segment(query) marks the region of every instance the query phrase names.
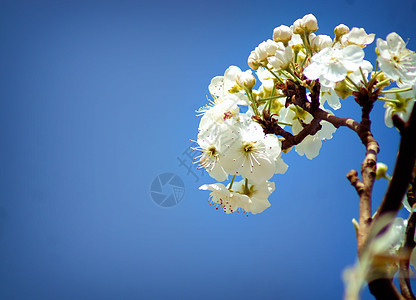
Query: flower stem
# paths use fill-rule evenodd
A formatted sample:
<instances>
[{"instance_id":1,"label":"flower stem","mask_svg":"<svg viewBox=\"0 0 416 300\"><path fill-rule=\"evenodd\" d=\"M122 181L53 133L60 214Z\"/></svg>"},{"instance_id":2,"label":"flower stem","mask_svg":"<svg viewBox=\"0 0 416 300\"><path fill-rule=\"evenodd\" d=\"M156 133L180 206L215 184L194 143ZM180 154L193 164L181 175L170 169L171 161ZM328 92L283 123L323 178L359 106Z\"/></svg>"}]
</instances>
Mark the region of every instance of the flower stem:
<instances>
[{"instance_id":1,"label":"flower stem","mask_svg":"<svg viewBox=\"0 0 416 300\"><path fill-rule=\"evenodd\" d=\"M251 103L251 107L252 107L254 112L256 116L260 116L257 106L256 102L255 102L253 97L252 92L250 89L246 88L245 87L245 91Z\"/></svg>"},{"instance_id":2,"label":"flower stem","mask_svg":"<svg viewBox=\"0 0 416 300\"><path fill-rule=\"evenodd\" d=\"M302 84L303 83L297 75L288 67L288 68L283 71L285 71L291 75L295 80Z\"/></svg>"},{"instance_id":3,"label":"flower stem","mask_svg":"<svg viewBox=\"0 0 416 300\"><path fill-rule=\"evenodd\" d=\"M359 91L360 90L359 86L348 77L348 74L345 79L350 83L356 88L356 91Z\"/></svg>"},{"instance_id":4,"label":"flower stem","mask_svg":"<svg viewBox=\"0 0 416 300\"><path fill-rule=\"evenodd\" d=\"M269 67L265 66L265 67L277 80L281 83L283 83L282 79L275 74Z\"/></svg>"},{"instance_id":5,"label":"flower stem","mask_svg":"<svg viewBox=\"0 0 416 300\"><path fill-rule=\"evenodd\" d=\"M302 69L303 68L305 64L309 57L309 56L310 55L306 54L304 59L301 64Z\"/></svg>"},{"instance_id":6,"label":"flower stem","mask_svg":"<svg viewBox=\"0 0 416 300\"><path fill-rule=\"evenodd\" d=\"M277 122L277 124L282 125L288 126L292 126L292 124L283 122Z\"/></svg>"},{"instance_id":7,"label":"flower stem","mask_svg":"<svg viewBox=\"0 0 416 300\"><path fill-rule=\"evenodd\" d=\"M236 176L235 174L232 179L228 188L228 190L231 190L233 184Z\"/></svg>"},{"instance_id":8,"label":"flower stem","mask_svg":"<svg viewBox=\"0 0 416 300\"><path fill-rule=\"evenodd\" d=\"M248 180L249 179L245 178L244 193L246 195L250 194L249 193L248 182Z\"/></svg>"},{"instance_id":9,"label":"flower stem","mask_svg":"<svg viewBox=\"0 0 416 300\"><path fill-rule=\"evenodd\" d=\"M386 102L398 103L402 103L398 100L396 99L391 99L383 97L378 97L378 101L379 100Z\"/></svg>"},{"instance_id":10,"label":"flower stem","mask_svg":"<svg viewBox=\"0 0 416 300\"><path fill-rule=\"evenodd\" d=\"M385 79L387 80L384 80L376 84L376 87L378 87L390 82L392 80L389 79Z\"/></svg>"},{"instance_id":11,"label":"flower stem","mask_svg":"<svg viewBox=\"0 0 416 300\"><path fill-rule=\"evenodd\" d=\"M384 91L383 89L382 93L384 94L391 93L397 93L410 91L414 88L410 87L406 87L408 88L396 89L392 89Z\"/></svg>"},{"instance_id":12,"label":"flower stem","mask_svg":"<svg viewBox=\"0 0 416 300\"><path fill-rule=\"evenodd\" d=\"M368 86L368 82L366 77L365 76L363 71L361 67L359 67L360 72L363 79L363 83L367 86Z\"/></svg>"},{"instance_id":13,"label":"flower stem","mask_svg":"<svg viewBox=\"0 0 416 300\"><path fill-rule=\"evenodd\" d=\"M267 100L272 100L280 98L283 98L287 96L284 95L276 95L278 96L273 96L265 98L260 99L260 100L269 101Z\"/></svg>"}]
</instances>

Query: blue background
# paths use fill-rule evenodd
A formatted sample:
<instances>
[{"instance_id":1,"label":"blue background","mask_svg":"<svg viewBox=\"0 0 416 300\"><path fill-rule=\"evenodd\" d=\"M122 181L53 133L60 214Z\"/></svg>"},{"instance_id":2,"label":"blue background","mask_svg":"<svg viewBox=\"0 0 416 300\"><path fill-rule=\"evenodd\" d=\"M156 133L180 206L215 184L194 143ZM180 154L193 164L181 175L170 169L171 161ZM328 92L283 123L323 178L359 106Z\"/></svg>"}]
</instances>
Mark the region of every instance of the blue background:
<instances>
[{"instance_id":1,"label":"blue background","mask_svg":"<svg viewBox=\"0 0 416 300\"><path fill-rule=\"evenodd\" d=\"M0 150L0 299L341 299L343 294L342 270L356 260L356 241L351 219L358 218L358 201L356 193L344 176L351 169L359 169L364 156L364 149L355 134L344 128L339 129L332 140L325 142L318 157L311 161L292 151L283 157L289 167L286 175L275 175L276 190L270 197L271 207L260 215L227 215L208 206L208 193L198 190L199 185L215 182L205 173L192 169L196 176L180 165L178 158L190 162L187 152L197 134L198 119L194 111L205 104L211 77L223 74L228 65L236 65L246 70L248 54L262 41L272 37L273 29L282 24L290 25L307 13L314 13L319 23L319 33L332 35L333 29L338 24L361 27L381 38L394 30L409 41L408 48L416 49L416 40L413 21L416 17L416 1L378 1L377 4L357 1L151 1L0 1ZM186 191L182 202L172 208L161 208L152 201L149 188L155 177L164 172L173 172L184 180ZM380 160L390 165L391 172L398 146L399 132L384 126L382 103L378 103L373 111L374 133L381 145ZM359 118L360 112L353 99L343 100L337 115ZM386 188L385 182L376 182L373 202L379 203ZM367 49L367 59L374 62L374 43ZM372 299L365 288L362 298Z\"/></svg>"}]
</instances>

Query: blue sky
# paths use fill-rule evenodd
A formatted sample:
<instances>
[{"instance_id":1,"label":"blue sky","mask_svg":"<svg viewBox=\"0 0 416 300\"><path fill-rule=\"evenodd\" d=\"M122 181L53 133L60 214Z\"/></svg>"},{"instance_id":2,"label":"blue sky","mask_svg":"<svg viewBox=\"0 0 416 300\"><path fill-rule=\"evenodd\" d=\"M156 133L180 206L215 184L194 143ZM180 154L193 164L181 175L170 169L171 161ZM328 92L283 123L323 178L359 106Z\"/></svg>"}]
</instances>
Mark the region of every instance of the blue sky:
<instances>
[{"instance_id":1,"label":"blue sky","mask_svg":"<svg viewBox=\"0 0 416 300\"><path fill-rule=\"evenodd\" d=\"M292 151L283 158L290 167L286 175L275 175L276 190L269 199L273 206L256 216L226 215L207 205L208 193L198 190L199 185L215 182L205 172L193 176L177 159L188 159L186 152L197 133L198 120L194 111L206 103L207 87L212 77L223 74L228 66L235 65L247 70L247 56L259 43L271 37L274 28L282 24L289 25L307 13L314 13L319 23L319 33L332 35L333 28L340 23L360 27L384 39L389 32L396 31L405 39L410 38L408 48L416 49L416 38L412 21L416 16L415 1L379 1L376 5L352 0L335 3L331 1L295 2L267 1L155 1L151 3L134 1L0 1L1 94L0 129L2 155L0 159L0 299L340 299L343 293L342 270L356 260L356 243L351 219L359 216L357 195L344 176L351 169L359 169L365 152L357 137L346 129L337 130L332 140L325 142L318 157L311 161ZM156 176L166 172L177 174L184 181L185 193L182 201L175 207L161 208L152 201L149 188ZM399 137L397 131L385 127L383 119L384 109L379 102L372 113L374 134L381 144L380 160L390 165L394 163ZM338 115L359 118L360 113L352 99L345 99ZM376 182L373 201L379 204L386 187L385 183ZM373 62L375 58L373 45L367 48L367 59ZM371 299L365 289L363 299Z\"/></svg>"}]
</instances>

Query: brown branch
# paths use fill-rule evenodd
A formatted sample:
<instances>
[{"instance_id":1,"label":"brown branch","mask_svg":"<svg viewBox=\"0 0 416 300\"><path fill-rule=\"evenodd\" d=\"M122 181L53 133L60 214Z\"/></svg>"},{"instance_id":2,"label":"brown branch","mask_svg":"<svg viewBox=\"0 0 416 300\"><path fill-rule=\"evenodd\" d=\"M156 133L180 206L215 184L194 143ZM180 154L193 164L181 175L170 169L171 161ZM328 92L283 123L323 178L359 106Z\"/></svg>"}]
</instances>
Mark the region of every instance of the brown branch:
<instances>
[{"instance_id":1,"label":"brown branch","mask_svg":"<svg viewBox=\"0 0 416 300\"><path fill-rule=\"evenodd\" d=\"M322 127L320 124L320 119L314 119L308 124L296 135L291 134L282 128L278 124L276 119L273 119L273 115L271 115L269 111L264 110L262 118L257 116L253 116L252 119L261 125L265 134L272 133L281 136L285 139L282 144L282 150L289 149L289 148L302 142L307 136L316 134Z\"/></svg>"},{"instance_id":2,"label":"brown branch","mask_svg":"<svg viewBox=\"0 0 416 300\"><path fill-rule=\"evenodd\" d=\"M374 224L381 217L389 212L394 217L396 216L398 211L401 207L402 200L412 178L412 172L415 164L416 158L416 106L414 106L409 121L405 123L401 131L402 136L394 172L386 194L377 212ZM394 285L390 279L385 278L369 282L369 287L372 294L378 299L391 299L384 296L392 291L391 290ZM393 299L400 299L398 298L390 298Z\"/></svg>"},{"instance_id":3,"label":"brown branch","mask_svg":"<svg viewBox=\"0 0 416 300\"><path fill-rule=\"evenodd\" d=\"M318 119L313 119L309 124L304 127L302 131L300 131L297 135L286 138L285 139L282 144L282 150L288 149L289 148L300 143L309 135L313 135L317 133L322 127L320 124L320 120Z\"/></svg>"},{"instance_id":4,"label":"brown branch","mask_svg":"<svg viewBox=\"0 0 416 300\"><path fill-rule=\"evenodd\" d=\"M358 243L358 251L359 257L364 247L369 232L372 219L372 193L376 172L377 155L379 151L379 147L371 132L371 120L364 118L361 122L358 128L358 134L362 142L366 148L366 155L361 167L362 181L364 187L363 191L360 195L359 210L359 222L360 226L357 243Z\"/></svg>"},{"instance_id":5,"label":"brown branch","mask_svg":"<svg viewBox=\"0 0 416 300\"><path fill-rule=\"evenodd\" d=\"M358 176L358 172L355 170L351 170L347 175L347 177L351 184L352 185L354 186L358 194L361 195L364 191L364 184L359 180Z\"/></svg>"},{"instance_id":6,"label":"brown branch","mask_svg":"<svg viewBox=\"0 0 416 300\"><path fill-rule=\"evenodd\" d=\"M416 106L414 106L408 123L406 122L401 133L401 141L398 153L395 167L392 178L388 187L388 189L382 203L377 211L377 218L389 212L394 212L395 215L401 207L403 198L412 179L412 173L416 160Z\"/></svg>"},{"instance_id":7,"label":"brown branch","mask_svg":"<svg viewBox=\"0 0 416 300\"><path fill-rule=\"evenodd\" d=\"M401 295L393 283L391 279L385 278L380 278L369 282L369 289L372 294L379 300L404 300L403 296Z\"/></svg>"}]
</instances>

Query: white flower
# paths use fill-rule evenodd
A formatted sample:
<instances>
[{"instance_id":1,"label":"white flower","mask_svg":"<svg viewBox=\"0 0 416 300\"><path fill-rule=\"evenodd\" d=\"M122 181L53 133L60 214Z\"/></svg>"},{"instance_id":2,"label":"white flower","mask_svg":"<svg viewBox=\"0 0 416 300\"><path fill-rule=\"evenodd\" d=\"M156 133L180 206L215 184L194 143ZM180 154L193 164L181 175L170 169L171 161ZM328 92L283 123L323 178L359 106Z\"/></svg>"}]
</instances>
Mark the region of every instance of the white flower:
<instances>
[{"instance_id":1,"label":"white flower","mask_svg":"<svg viewBox=\"0 0 416 300\"><path fill-rule=\"evenodd\" d=\"M199 131L204 131L208 130L214 126L219 125L225 124L229 126L237 121L239 114L239 107L237 106L240 100L235 96L230 94L230 95L215 99L211 106L208 106L199 110L200 114L203 114L199 126Z\"/></svg>"},{"instance_id":2,"label":"white flower","mask_svg":"<svg viewBox=\"0 0 416 300\"><path fill-rule=\"evenodd\" d=\"M248 60L247 62L250 68L254 70L257 70L261 64L260 60L256 52L255 51L251 51L250 56L249 54Z\"/></svg>"},{"instance_id":3,"label":"white flower","mask_svg":"<svg viewBox=\"0 0 416 300\"><path fill-rule=\"evenodd\" d=\"M301 26L304 30L309 32L313 32L317 31L318 27L318 25L316 17L312 14L308 14L304 16L301 21Z\"/></svg>"},{"instance_id":4,"label":"white flower","mask_svg":"<svg viewBox=\"0 0 416 300\"><path fill-rule=\"evenodd\" d=\"M331 38L327 35L317 35L311 39L311 46L314 51L318 52L325 48L331 47L333 42Z\"/></svg>"},{"instance_id":5,"label":"white flower","mask_svg":"<svg viewBox=\"0 0 416 300\"><path fill-rule=\"evenodd\" d=\"M214 184L207 184L203 185L198 189L204 190L208 190L212 191L210 194L210 199L216 206L222 209L225 213L229 214L235 212L240 208L244 209L247 208L251 200L248 196L238 193L231 192L224 184L220 183L216 183Z\"/></svg>"},{"instance_id":6,"label":"white flower","mask_svg":"<svg viewBox=\"0 0 416 300\"><path fill-rule=\"evenodd\" d=\"M302 26L302 19L299 19L295 20L295 21L292 26L292 30L294 34L301 34L305 31L304 30Z\"/></svg>"},{"instance_id":7,"label":"white flower","mask_svg":"<svg viewBox=\"0 0 416 300\"><path fill-rule=\"evenodd\" d=\"M349 71L356 71L362 63L364 56L364 51L358 46L354 45L350 45L342 49L334 48L326 48L315 54L311 59L311 64L306 67L304 71L304 75L311 80L322 79L320 78L333 82L337 82L344 79Z\"/></svg>"},{"instance_id":8,"label":"white flower","mask_svg":"<svg viewBox=\"0 0 416 300\"><path fill-rule=\"evenodd\" d=\"M288 170L288 166L283 160L280 156L275 159L276 168L275 173L278 174L283 174Z\"/></svg>"},{"instance_id":9,"label":"white flower","mask_svg":"<svg viewBox=\"0 0 416 300\"><path fill-rule=\"evenodd\" d=\"M289 26L283 25L282 25L280 26L275 28L273 32L273 40L276 42L280 42L287 43L291 38L293 33Z\"/></svg>"},{"instance_id":10,"label":"white flower","mask_svg":"<svg viewBox=\"0 0 416 300\"><path fill-rule=\"evenodd\" d=\"M293 54L291 46L287 46L284 50L277 50L274 56L272 56L268 57L268 61L275 69L279 70L288 68L293 58Z\"/></svg>"},{"instance_id":11,"label":"white flower","mask_svg":"<svg viewBox=\"0 0 416 300\"><path fill-rule=\"evenodd\" d=\"M253 184L249 181L247 187L245 187L245 180L241 180L243 181L233 183L232 190L238 193L243 194L249 197L250 201L243 208L246 212L250 212L253 214L262 213L266 208L270 207L270 203L268 200L269 195L275 190L275 186L274 182L265 181L258 184Z\"/></svg>"},{"instance_id":12,"label":"white flower","mask_svg":"<svg viewBox=\"0 0 416 300\"><path fill-rule=\"evenodd\" d=\"M270 206L270 202L268 200L269 195L275 190L275 184L272 182L266 181L259 184L250 184L249 182L246 188L244 178L242 181L234 183L230 190L224 184L220 183L202 185L199 189L212 191L210 194L210 199L213 204L221 209L228 214L235 212L239 212L240 208L245 213L251 212L253 214L261 213Z\"/></svg>"},{"instance_id":13,"label":"white flower","mask_svg":"<svg viewBox=\"0 0 416 300\"><path fill-rule=\"evenodd\" d=\"M244 92L241 87L239 87L236 81L236 74L240 73L242 72L240 68L235 66L231 66L225 71L224 76L216 76L212 79L210 84L208 88L210 93L214 98L222 97L228 95L234 95L240 99L239 104L245 105L249 105L249 101L247 96Z\"/></svg>"},{"instance_id":14,"label":"white flower","mask_svg":"<svg viewBox=\"0 0 416 300\"><path fill-rule=\"evenodd\" d=\"M393 80L398 81L399 84L408 85L412 85L416 79L416 54L412 51L408 50L404 41L397 33L393 32L388 35L385 41L381 39L377 39L378 61L381 69L385 74L385 75Z\"/></svg>"},{"instance_id":15,"label":"white flower","mask_svg":"<svg viewBox=\"0 0 416 300\"><path fill-rule=\"evenodd\" d=\"M233 142L228 145L229 149L225 152L223 165L225 170L230 174L235 174L240 175L255 183L261 182L270 179L276 171L275 158L279 156L281 151L281 144L277 137L271 134L265 135L261 126L257 123L247 118L247 124L242 124L237 138Z\"/></svg>"},{"instance_id":16,"label":"white flower","mask_svg":"<svg viewBox=\"0 0 416 300\"><path fill-rule=\"evenodd\" d=\"M354 27L346 34L342 36L341 40L341 44L346 46L349 45L357 45L361 47L365 47L365 46L370 44L374 41L375 35L376 34L367 34L363 28L360 28Z\"/></svg>"},{"instance_id":17,"label":"white flower","mask_svg":"<svg viewBox=\"0 0 416 300\"><path fill-rule=\"evenodd\" d=\"M415 97L416 83L413 87L413 90L405 92L401 92L389 94L389 98L398 102L385 102L384 106L386 109L385 114L385 118L384 118L386 126L391 128L393 126L392 115L396 114L405 122L407 122L409 118L415 103ZM393 91L396 89L390 89Z\"/></svg>"},{"instance_id":18,"label":"white flower","mask_svg":"<svg viewBox=\"0 0 416 300\"><path fill-rule=\"evenodd\" d=\"M298 34L293 34L291 39L288 44L292 46L299 46L297 45L303 46L303 42L301 36ZM310 40L316 35L312 34L311 34L309 38L310 38Z\"/></svg>"},{"instance_id":19,"label":"white flower","mask_svg":"<svg viewBox=\"0 0 416 300\"><path fill-rule=\"evenodd\" d=\"M228 135L224 131L224 127L215 125L210 128L206 130L199 133L197 141L199 147L193 148L195 150L202 151L201 155L196 157L196 159L200 158L199 159L200 166L205 168L211 177L219 181L223 181L227 179L228 175L223 168L221 164L222 152L224 149L224 142L225 144L224 138Z\"/></svg>"},{"instance_id":20,"label":"white flower","mask_svg":"<svg viewBox=\"0 0 416 300\"><path fill-rule=\"evenodd\" d=\"M268 39L268 40L261 43L256 47L254 51L255 51L259 59L260 60L264 60L269 56L273 56L280 47L281 49L281 46L279 44L272 40Z\"/></svg>"},{"instance_id":21,"label":"white flower","mask_svg":"<svg viewBox=\"0 0 416 300\"><path fill-rule=\"evenodd\" d=\"M262 67L257 70L256 74L260 81L261 81L263 89L268 91L270 92L273 90L274 86L274 82L273 80L274 76L266 69Z\"/></svg>"},{"instance_id":22,"label":"white flower","mask_svg":"<svg viewBox=\"0 0 416 300\"><path fill-rule=\"evenodd\" d=\"M342 36L345 34L347 34L349 31L349 27L343 24L339 24L339 25L335 27L334 31L335 37L336 35L337 40Z\"/></svg>"},{"instance_id":23,"label":"white flower","mask_svg":"<svg viewBox=\"0 0 416 300\"><path fill-rule=\"evenodd\" d=\"M253 89L251 88L255 85L256 81L255 77L252 74L251 70L246 70L248 71L237 73L235 79L238 85L242 87L242 88Z\"/></svg>"},{"instance_id":24,"label":"white flower","mask_svg":"<svg viewBox=\"0 0 416 300\"><path fill-rule=\"evenodd\" d=\"M339 109L341 107L341 103L339 98L334 89L332 88L325 87L323 84L321 87L320 93L321 91L320 98L320 103L322 106L327 102L330 107L335 110Z\"/></svg>"}]
</instances>

